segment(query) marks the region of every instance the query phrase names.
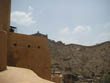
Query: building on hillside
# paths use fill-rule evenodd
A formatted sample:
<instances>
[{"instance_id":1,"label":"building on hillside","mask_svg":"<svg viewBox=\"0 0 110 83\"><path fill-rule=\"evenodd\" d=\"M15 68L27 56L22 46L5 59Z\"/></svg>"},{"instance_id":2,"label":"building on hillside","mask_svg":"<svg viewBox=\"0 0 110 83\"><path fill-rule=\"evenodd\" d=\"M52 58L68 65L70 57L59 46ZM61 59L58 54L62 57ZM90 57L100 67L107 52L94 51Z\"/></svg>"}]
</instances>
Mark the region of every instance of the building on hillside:
<instances>
[{"instance_id":1,"label":"building on hillside","mask_svg":"<svg viewBox=\"0 0 110 83\"><path fill-rule=\"evenodd\" d=\"M41 33L39 31L36 33L31 35L36 36L48 38L48 35L45 35Z\"/></svg>"},{"instance_id":2,"label":"building on hillside","mask_svg":"<svg viewBox=\"0 0 110 83\"><path fill-rule=\"evenodd\" d=\"M17 32L17 28L13 26L10 26L10 32Z\"/></svg>"},{"instance_id":3,"label":"building on hillside","mask_svg":"<svg viewBox=\"0 0 110 83\"><path fill-rule=\"evenodd\" d=\"M63 76L60 71L54 71L51 75L51 80L56 83L62 83L63 82L62 79Z\"/></svg>"}]
</instances>

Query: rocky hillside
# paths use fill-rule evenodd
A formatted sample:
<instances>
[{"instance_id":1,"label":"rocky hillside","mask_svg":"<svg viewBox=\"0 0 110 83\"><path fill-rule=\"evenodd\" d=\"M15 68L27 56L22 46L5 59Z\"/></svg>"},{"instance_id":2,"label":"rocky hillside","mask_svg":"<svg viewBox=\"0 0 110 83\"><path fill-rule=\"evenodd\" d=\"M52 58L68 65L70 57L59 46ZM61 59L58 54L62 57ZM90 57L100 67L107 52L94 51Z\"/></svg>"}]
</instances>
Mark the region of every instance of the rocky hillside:
<instances>
[{"instance_id":1,"label":"rocky hillside","mask_svg":"<svg viewBox=\"0 0 110 83\"><path fill-rule=\"evenodd\" d=\"M68 74L66 73L73 74L79 74L86 77L92 77L93 75L97 75L106 73L110 73L110 42L107 42L100 44L92 46L86 46L71 44L66 45L63 43L59 41L60 42L56 42L52 40L48 39L48 45L51 52L51 56L52 68L52 72L59 71L63 74Z\"/></svg>"},{"instance_id":2,"label":"rocky hillside","mask_svg":"<svg viewBox=\"0 0 110 83\"><path fill-rule=\"evenodd\" d=\"M52 68L53 68L57 69L54 71L59 71L63 73L81 74L81 75L89 77L90 76L94 73L95 74L106 73L110 72L110 42L106 42L98 45L92 46L84 46L72 44L66 45L60 42L56 42L49 40L49 47L51 51L52 57Z\"/></svg>"}]
</instances>

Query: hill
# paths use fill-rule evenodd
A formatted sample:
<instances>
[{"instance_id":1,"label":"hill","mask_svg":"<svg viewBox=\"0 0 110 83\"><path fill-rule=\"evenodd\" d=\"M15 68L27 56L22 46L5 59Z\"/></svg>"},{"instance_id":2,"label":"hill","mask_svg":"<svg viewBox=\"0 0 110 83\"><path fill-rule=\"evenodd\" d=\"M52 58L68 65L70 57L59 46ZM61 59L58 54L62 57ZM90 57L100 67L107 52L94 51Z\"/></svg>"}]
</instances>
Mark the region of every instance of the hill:
<instances>
[{"instance_id":1,"label":"hill","mask_svg":"<svg viewBox=\"0 0 110 83\"><path fill-rule=\"evenodd\" d=\"M83 76L84 77L90 78L94 75L99 75L103 74L110 73L110 43L109 41L99 44L92 46L85 46L73 44L70 44L66 45L60 41L56 42L53 40L48 39L48 46L51 52L51 62L52 72L59 71L63 74L78 74ZM38 34L34 34L34 36L38 36L47 37L47 35L44 35L40 33L36 33ZM41 35L38 35L39 34Z\"/></svg>"}]
</instances>

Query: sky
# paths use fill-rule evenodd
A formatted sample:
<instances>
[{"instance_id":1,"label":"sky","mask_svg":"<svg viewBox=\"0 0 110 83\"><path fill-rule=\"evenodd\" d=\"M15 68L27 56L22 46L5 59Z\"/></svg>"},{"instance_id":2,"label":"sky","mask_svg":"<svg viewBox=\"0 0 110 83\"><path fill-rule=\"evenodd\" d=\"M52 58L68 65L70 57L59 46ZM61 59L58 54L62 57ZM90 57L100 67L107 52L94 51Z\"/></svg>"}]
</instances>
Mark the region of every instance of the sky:
<instances>
[{"instance_id":1,"label":"sky","mask_svg":"<svg viewBox=\"0 0 110 83\"><path fill-rule=\"evenodd\" d=\"M28 34L33 34L38 32L38 31L44 34L47 34L49 39L51 39L57 41L61 41L65 43L66 44L77 44L89 46L98 44L102 42L109 41L110 41L110 0L12 0L11 5L11 25L17 27L17 33Z\"/></svg>"}]
</instances>

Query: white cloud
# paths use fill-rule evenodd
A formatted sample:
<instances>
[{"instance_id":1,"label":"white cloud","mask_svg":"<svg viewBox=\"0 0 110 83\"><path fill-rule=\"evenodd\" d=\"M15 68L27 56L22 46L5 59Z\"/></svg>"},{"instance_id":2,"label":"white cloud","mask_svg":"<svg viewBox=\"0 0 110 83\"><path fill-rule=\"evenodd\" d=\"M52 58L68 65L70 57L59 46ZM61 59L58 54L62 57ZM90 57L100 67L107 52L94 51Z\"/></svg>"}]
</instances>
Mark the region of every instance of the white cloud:
<instances>
[{"instance_id":1,"label":"white cloud","mask_svg":"<svg viewBox=\"0 0 110 83\"><path fill-rule=\"evenodd\" d=\"M69 27L64 27L61 31L60 29L60 34L67 35L71 32L70 31Z\"/></svg>"},{"instance_id":2,"label":"white cloud","mask_svg":"<svg viewBox=\"0 0 110 83\"><path fill-rule=\"evenodd\" d=\"M20 25L25 26L29 26L35 23L36 23L34 19L33 20L32 12L28 12L20 11L15 11L11 13L11 20L12 22L17 24Z\"/></svg>"},{"instance_id":3,"label":"white cloud","mask_svg":"<svg viewBox=\"0 0 110 83\"><path fill-rule=\"evenodd\" d=\"M59 32L59 36L58 40L60 40L64 42L65 43L73 43L70 41L72 41L70 37L71 37L72 32L71 32L69 27L66 27L62 28Z\"/></svg>"},{"instance_id":4,"label":"white cloud","mask_svg":"<svg viewBox=\"0 0 110 83\"><path fill-rule=\"evenodd\" d=\"M31 6L28 6L28 11L33 11L35 9Z\"/></svg>"},{"instance_id":5,"label":"white cloud","mask_svg":"<svg viewBox=\"0 0 110 83\"><path fill-rule=\"evenodd\" d=\"M101 27L100 25L101 28L97 27L93 28L90 26L81 26L83 25L77 26L74 28L73 29L69 27L65 27L60 30L59 32L59 36L58 40L60 40L67 44L73 43L77 44L86 45L93 45L97 43L100 43L106 41L110 41L110 27L109 23L106 23L105 25Z\"/></svg>"},{"instance_id":6,"label":"white cloud","mask_svg":"<svg viewBox=\"0 0 110 83\"><path fill-rule=\"evenodd\" d=\"M65 35L74 34L78 34L81 33L79 34L86 33L87 33L93 30L92 29L90 26L83 26L79 25L81 26L76 26L76 27L72 29L68 27L65 27L60 30L59 33Z\"/></svg>"},{"instance_id":7,"label":"white cloud","mask_svg":"<svg viewBox=\"0 0 110 83\"><path fill-rule=\"evenodd\" d=\"M76 26L78 27L74 28L73 33L78 33L87 32L91 31L91 27L89 26Z\"/></svg>"},{"instance_id":8,"label":"white cloud","mask_svg":"<svg viewBox=\"0 0 110 83\"><path fill-rule=\"evenodd\" d=\"M66 27L62 28L59 32L59 39L57 40L60 40L67 44L71 43L75 43L80 44L82 44L80 43L85 41L82 39L87 38L88 34L92 31L92 28L89 26L80 26L82 25L78 26L72 29L68 27Z\"/></svg>"}]
</instances>

